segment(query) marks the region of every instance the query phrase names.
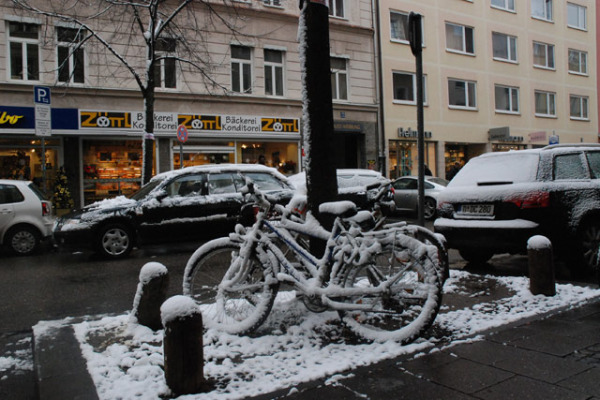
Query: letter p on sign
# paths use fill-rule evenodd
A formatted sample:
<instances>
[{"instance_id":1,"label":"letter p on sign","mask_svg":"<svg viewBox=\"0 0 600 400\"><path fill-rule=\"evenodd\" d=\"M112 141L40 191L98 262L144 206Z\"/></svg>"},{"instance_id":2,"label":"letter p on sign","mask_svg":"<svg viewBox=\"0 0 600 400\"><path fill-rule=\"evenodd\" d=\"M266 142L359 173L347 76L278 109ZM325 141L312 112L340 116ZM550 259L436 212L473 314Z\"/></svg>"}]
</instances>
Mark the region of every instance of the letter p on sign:
<instances>
[{"instance_id":1,"label":"letter p on sign","mask_svg":"<svg viewBox=\"0 0 600 400\"><path fill-rule=\"evenodd\" d=\"M51 99L50 88L48 87L38 86L34 86L34 103L39 104L43 104L50 105L51 103Z\"/></svg>"}]
</instances>

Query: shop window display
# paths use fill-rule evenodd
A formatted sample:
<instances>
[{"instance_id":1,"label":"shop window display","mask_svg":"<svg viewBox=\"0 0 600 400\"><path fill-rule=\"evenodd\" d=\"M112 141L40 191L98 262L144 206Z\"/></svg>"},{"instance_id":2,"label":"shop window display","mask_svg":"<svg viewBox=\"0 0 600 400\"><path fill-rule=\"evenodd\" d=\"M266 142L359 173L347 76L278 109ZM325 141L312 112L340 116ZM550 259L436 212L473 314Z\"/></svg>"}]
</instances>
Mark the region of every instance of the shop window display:
<instances>
[{"instance_id":1,"label":"shop window display","mask_svg":"<svg viewBox=\"0 0 600 400\"><path fill-rule=\"evenodd\" d=\"M140 140L128 141L111 140L113 141L83 141L83 154L84 200L85 204L120 195L130 196L140 188L141 184L142 160L142 144Z\"/></svg>"},{"instance_id":2,"label":"shop window display","mask_svg":"<svg viewBox=\"0 0 600 400\"><path fill-rule=\"evenodd\" d=\"M389 141L389 148L390 172L389 177L393 179L404 176L418 175L418 150L416 141ZM425 142L425 158L424 163L433 176L437 176L436 171L435 143L431 142Z\"/></svg>"},{"instance_id":3,"label":"shop window display","mask_svg":"<svg viewBox=\"0 0 600 400\"><path fill-rule=\"evenodd\" d=\"M31 180L44 190L43 180L41 143L40 139L35 138L33 139L0 139L0 178L6 179ZM52 181L55 176L55 167L57 164L57 152L59 141L55 139L45 139L45 146L46 176L46 183Z\"/></svg>"}]
</instances>

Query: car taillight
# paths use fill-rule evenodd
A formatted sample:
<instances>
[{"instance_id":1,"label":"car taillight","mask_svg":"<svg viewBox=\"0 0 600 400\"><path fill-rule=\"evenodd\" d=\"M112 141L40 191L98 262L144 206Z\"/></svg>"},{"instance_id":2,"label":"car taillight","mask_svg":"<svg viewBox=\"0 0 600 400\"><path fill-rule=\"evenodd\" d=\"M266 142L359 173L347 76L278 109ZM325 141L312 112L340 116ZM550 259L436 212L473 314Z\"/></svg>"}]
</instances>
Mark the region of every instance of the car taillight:
<instances>
[{"instance_id":1,"label":"car taillight","mask_svg":"<svg viewBox=\"0 0 600 400\"><path fill-rule=\"evenodd\" d=\"M50 215L52 210L51 209L50 203L44 202L42 202L42 216L45 216Z\"/></svg>"},{"instance_id":2,"label":"car taillight","mask_svg":"<svg viewBox=\"0 0 600 400\"><path fill-rule=\"evenodd\" d=\"M538 192L532 192L524 194L521 196L516 196L505 200L514 204L518 207L522 209L537 208L542 208L549 207L550 203L550 196L549 192Z\"/></svg>"}]
</instances>

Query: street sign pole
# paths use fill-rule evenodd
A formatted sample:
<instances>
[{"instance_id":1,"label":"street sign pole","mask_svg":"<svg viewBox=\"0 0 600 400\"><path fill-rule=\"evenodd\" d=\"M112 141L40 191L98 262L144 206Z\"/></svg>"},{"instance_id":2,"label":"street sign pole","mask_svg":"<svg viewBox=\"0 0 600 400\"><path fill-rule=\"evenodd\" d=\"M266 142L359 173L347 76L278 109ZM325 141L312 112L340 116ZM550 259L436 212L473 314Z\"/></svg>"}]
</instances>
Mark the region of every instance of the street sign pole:
<instances>
[{"instance_id":1,"label":"street sign pole","mask_svg":"<svg viewBox=\"0 0 600 400\"><path fill-rule=\"evenodd\" d=\"M42 183L43 193L48 194L47 186L46 169L45 142L45 137L51 135L51 92L49 87L39 86L34 86L33 90L34 94L35 114L35 124L36 136L40 136L41 140L41 161Z\"/></svg>"},{"instance_id":2,"label":"street sign pole","mask_svg":"<svg viewBox=\"0 0 600 400\"><path fill-rule=\"evenodd\" d=\"M183 152L183 143L187 142L188 137L188 133L187 128L183 125L179 125L177 129L177 138L179 142L180 165L180 169L184 169Z\"/></svg>"}]
</instances>

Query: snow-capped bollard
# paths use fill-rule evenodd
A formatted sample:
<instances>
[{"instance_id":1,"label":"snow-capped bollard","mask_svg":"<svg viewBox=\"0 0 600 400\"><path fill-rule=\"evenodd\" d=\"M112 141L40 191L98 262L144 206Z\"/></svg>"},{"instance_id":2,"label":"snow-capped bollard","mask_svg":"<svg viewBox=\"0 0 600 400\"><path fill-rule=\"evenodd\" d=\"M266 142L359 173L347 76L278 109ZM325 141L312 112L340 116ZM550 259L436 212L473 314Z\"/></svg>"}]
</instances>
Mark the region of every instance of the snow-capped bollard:
<instances>
[{"instance_id":1,"label":"snow-capped bollard","mask_svg":"<svg viewBox=\"0 0 600 400\"><path fill-rule=\"evenodd\" d=\"M137 318L137 322L154 330L158 330L162 328L160 308L167 297L167 293L169 284L168 270L163 264L156 262L148 262L141 268L139 276L139 281L133 306L132 315Z\"/></svg>"},{"instance_id":2,"label":"snow-capped bollard","mask_svg":"<svg viewBox=\"0 0 600 400\"><path fill-rule=\"evenodd\" d=\"M552 296L556 295L554 268L553 260L552 247L551 241L542 235L537 235L530 238L527 243L528 253L528 259L530 286L531 293L535 295L540 294L548 296Z\"/></svg>"},{"instance_id":3,"label":"snow-capped bollard","mask_svg":"<svg viewBox=\"0 0 600 400\"><path fill-rule=\"evenodd\" d=\"M203 335L202 316L198 306L190 297L178 295L170 298L161 306L161 313L164 330L163 346L164 358L164 370L166 382L175 395L179 395L197 393L202 391L205 383L203 372L204 361L203 356Z\"/></svg>"}]
</instances>

